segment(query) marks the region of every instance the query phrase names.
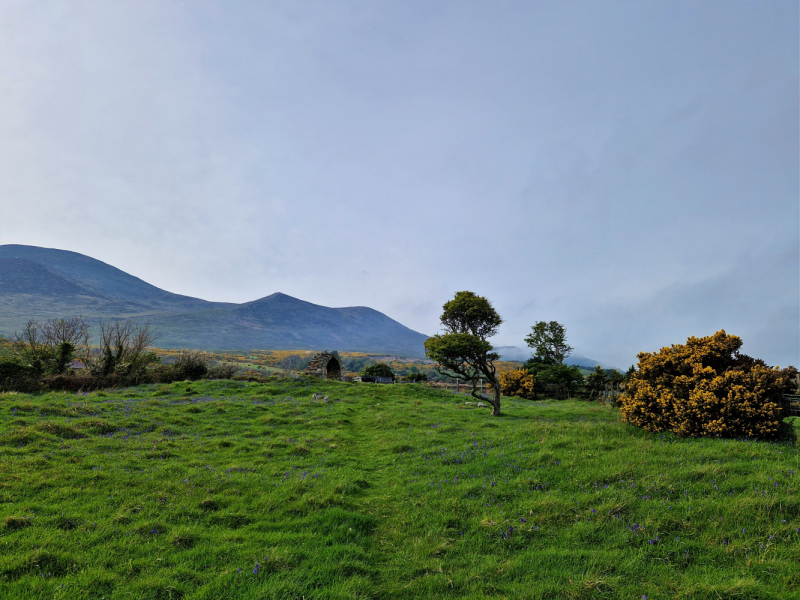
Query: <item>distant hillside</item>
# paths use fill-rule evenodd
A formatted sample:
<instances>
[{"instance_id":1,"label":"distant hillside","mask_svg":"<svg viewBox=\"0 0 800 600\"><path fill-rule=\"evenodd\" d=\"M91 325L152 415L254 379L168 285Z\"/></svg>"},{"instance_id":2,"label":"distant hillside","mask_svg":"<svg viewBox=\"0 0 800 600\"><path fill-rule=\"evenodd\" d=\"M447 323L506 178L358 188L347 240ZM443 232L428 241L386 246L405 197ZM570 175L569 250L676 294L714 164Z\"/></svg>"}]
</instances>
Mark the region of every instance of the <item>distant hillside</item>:
<instances>
[{"instance_id":1,"label":"distant hillside","mask_svg":"<svg viewBox=\"0 0 800 600\"><path fill-rule=\"evenodd\" d=\"M69 251L19 245L1 245L0 250L0 259L21 259L43 266L51 273L79 285L85 291L98 297L113 298L142 308L162 310L170 312L213 308L234 305L226 303L216 303L171 293L156 287L103 262L81 254ZM0 294L5 290L0 286Z\"/></svg>"},{"instance_id":2,"label":"distant hillside","mask_svg":"<svg viewBox=\"0 0 800 600\"><path fill-rule=\"evenodd\" d=\"M300 349L311 348L361 352L377 352L410 356L424 356L423 343L427 336L415 332L375 310L365 307L330 308L309 303L281 293L275 293L262 299L228 308L157 316L152 320L164 337L159 344L164 347L212 347L216 349L253 348L286 349Z\"/></svg>"},{"instance_id":3,"label":"distant hillside","mask_svg":"<svg viewBox=\"0 0 800 600\"><path fill-rule=\"evenodd\" d=\"M18 245L0 246L0 333L9 337L30 319L41 319L82 314L94 321L119 317L148 318L157 327L160 337L156 345L166 348L250 349L306 349L311 348L417 356L424 356L423 343L427 336L411 330L376 310L366 307L330 308L313 304L279 293L244 304L217 303L170 293L98 260L74 252Z\"/></svg>"},{"instance_id":4,"label":"distant hillside","mask_svg":"<svg viewBox=\"0 0 800 600\"><path fill-rule=\"evenodd\" d=\"M39 263L19 258L4 258L0 254L0 291L5 294L31 294L45 296L74 296L85 295L94 296L95 294L84 288L50 271Z\"/></svg>"}]
</instances>

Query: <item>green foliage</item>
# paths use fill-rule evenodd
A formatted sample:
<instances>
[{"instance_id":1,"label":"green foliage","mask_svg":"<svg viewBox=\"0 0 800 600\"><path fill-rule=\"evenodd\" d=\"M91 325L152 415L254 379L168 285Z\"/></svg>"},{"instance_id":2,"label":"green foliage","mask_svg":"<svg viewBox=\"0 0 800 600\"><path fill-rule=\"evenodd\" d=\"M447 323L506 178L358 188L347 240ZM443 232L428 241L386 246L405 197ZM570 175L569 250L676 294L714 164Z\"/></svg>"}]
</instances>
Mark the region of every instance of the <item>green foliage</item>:
<instances>
[{"instance_id":1,"label":"green foliage","mask_svg":"<svg viewBox=\"0 0 800 600\"><path fill-rule=\"evenodd\" d=\"M594 392L598 392L604 389L605 386L608 381L608 377L605 370L600 365L596 365L593 373L587 376L586 380L586 384L589 389Z\"/></svg>"},{"instance_id":2,"label":"green foliage","mask_svg":"<svg viewBox=\"0 0 800 600\"><path fill-rule=\"evenodd\" d=\"M525 362L523 367L537 379L536 394L551 391L555 397L572 396L584 382L584 378L577 366L546 362L539 358L535 357Z\"/></svg>"},{"instance_id":3,"label":"green foliage","mask_svg":"<svg viewBox=\"0 0 800 600\"><path fill-rule=\"evenodd\" d=\"M220 363L210 367L206 374L206 378L211 379L232 379L240 369L237 365L229 363Z\"/></svg>"},{"instance_id":4,"label":"green foliage","mask_svg":"<svg viewBox=\"0 0 800 600\"><path fill-rule=\"evenodd\" d=\"M376 364L376 361L368 357L357 357L344 360L343 363L343 367L345 371L353 373L361 373L365 368Z\"/></svg>"},{"instance_id":5,"label":"green foliage","mask_svg":"<svg viewBox=\"0 0 800 600\"><path fill-rule=\"evenodd\" d=\"M0 395L0 499L0 595L3 599L58 598L504 598L792 598L798 590L797 565L798 447L783 443L681 439L667 433L654 435L620 422L618 413L583 402L504 401L504 418L477 421L462 398L423 386L367 386L303 379L250 383L227 381L184 383L149 385L90 394ZM313 392L330 396L328 404L311 400Z\"/></svg>"},{"instance_id":6,"label":"green foliage","mask_svg":"<svg viewBox=\"0 0 800 600\"><path fill-rule=\"evenodd\" d=\"M23 363L18 359L11 357L2 357L0 360L0 390L11 389L15 388L15 383L33 380L39 376L39 372L33 367Z\"/></svg>"},{"instance_id":7,"label":"green foliage","mask_svg":"<svg viewBox=\"0 0 800 600\"><path fill-rule=\"evenodd\" d=\"M525 339L528 346L534 349L534 358L546 364L562 364L564 360L572 353L573 348L567 344L566 331L564 326L555 321L548 322L540 321L531 327L532 331Z\"/></svg>"},{"instance_id":8,"label":"green foliage","mask_svg":"<svg viewBox=\"0 0 800 600\"><path fill-rule=\"evenodd\" d=\"M408 376L408 380L415 383L423 383L428 381L428 377L426 373L419 372L415 372Z\"/></svg>"},{"instance_id":9,"label":"green foliage","mask_svg":"<svg viewBox=\"0 0 800 600\"><path fill-rule=\"evenodd\" d=\"M211 354L206 352L195 350L183 350L178 356L173 366L177 380L194 380L201 379L206 376L209 370L212 358Z\"/></svg>"},{"instance_id":10,"label":"green foliage","mask_svg":"<svg viewBox=\"0 0 800 600\"><path fill-rule=\"evenodd\" d=\"M487 299L468 291L456 292L454 299L444 303L443 312L440 318L442 326L450 333L469 334L482 340L495 335L502 322L501 318Z\"/></svg>"},{"instance_id":11,"label":"green foliage","mask_svg":"<svg viewBox=\"0 0 800 600\"><path fill-rule=\"evenodd\" d=\"M45 375L61 375L67 372L71 363L78 353L85 363L88 358L89 348L88 344L89 336L88 322L83 317L73 317L69 318L54 318L41 323L34 320L28 321L19 333L17 332L12 348L12 355L19 362L32 368L38 377Z\"/></svg>"},{"instance_id":12,"label":"green foliage","mask_svg":"<svg viewBox=\"0 0 800 600\"><path fill-rule=\"evenodd\" d=\"M49 374L58 375L65 373L73 361L75 354L75 346L69 342L61 342L54 350L50 368L49 370Z\"/></svg>"},{"instance_id":13,"label":"green foliage","mask_svg":"<svg viewBox=\"0 0 800 600\"><path fill-rule=\"evenodd\" d=\"M439 373L445 376L457 378L476 386L481 377L485 377L488 382L497 388L495 412L499 414L500 393L499 386L493 361L498 360L500 356L493 351L492 344L468 333L446 333L433 336L425 340L426 356L437 363ZM474 389L473 395L477 396Z\"/></svg>"},{"instance_id":14,"label":"green foliage","mask_svg":"<svg viewBox=\"0 0 800 600\"><path fill-rule=\"evenodd\" d=\"M489 342L467 333L447 333L429 337L425 344L427 357L442 366L444 370L448 371L472 373L478 369L477 364L483 360L490 361L499 359L499 355L492 352L493 348Z\"/></svg>"},{"instance_id":15,"label":"green foliage","mask_svg":"<svg viewBox=\"0 0 800 600\"><path fill-rule=\"evenodd\" d=\"M579 386L583 384L584 378L579 369L575 366L558 363L559 364L549 365L545 368L539 371L537 376L543 384L550 384L556 386L570 394Z\"/></svg>"},{"instance_id":16,"label":"green foliage","mask_svg":"<svg viewBox=\"0 0 800 600\"><path fill-rule=\"evenodd\" d=\"M137 322L133 320L117 320L100 325L100 344L102 356L99 362L94 365L93 371L101 376L106 377L112 374L124 376L135 376L142 375L149 364L153 364L156 355L147 349L158 338L149 321Z\"/></svg>"},{"instance_id":17,"label":"green foliage","mask_svg":"<svg viewBox=\"0 0 800 600\"><path fill-rule=\"evenodd\" d=\"M395 374L392 370L387 364L379 362L373 365L367 367L362 370L360 374L363 376L382 377L389 377L394 378Z\"/></svg>"}]
</instances>

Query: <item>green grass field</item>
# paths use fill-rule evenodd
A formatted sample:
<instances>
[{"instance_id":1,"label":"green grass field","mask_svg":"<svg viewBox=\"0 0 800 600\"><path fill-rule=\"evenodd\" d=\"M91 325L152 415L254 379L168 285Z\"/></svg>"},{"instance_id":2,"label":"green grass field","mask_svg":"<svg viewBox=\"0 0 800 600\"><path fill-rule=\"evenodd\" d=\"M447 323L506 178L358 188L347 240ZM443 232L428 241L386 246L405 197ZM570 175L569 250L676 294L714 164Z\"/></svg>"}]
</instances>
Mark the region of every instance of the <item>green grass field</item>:
<instances>
[{"instance_id":1,"label":"green grass field","mask_svg":"<svg viewBox=\"0 0 800 600\"><path fill-rule=\"evenodd\" d=\"M87 394L0 394L0 598L484 598L800 598L800 453L795 445L752 441L677 439L670 435L650 434L619 422L619 412L590 403L506 400L500 419L464 403L464 398L414 385L385 386L288 380L267 384L221 381L155 385ZM330 395L330 402L312 401L314 391Z\"/></svg>"}]
</instances>

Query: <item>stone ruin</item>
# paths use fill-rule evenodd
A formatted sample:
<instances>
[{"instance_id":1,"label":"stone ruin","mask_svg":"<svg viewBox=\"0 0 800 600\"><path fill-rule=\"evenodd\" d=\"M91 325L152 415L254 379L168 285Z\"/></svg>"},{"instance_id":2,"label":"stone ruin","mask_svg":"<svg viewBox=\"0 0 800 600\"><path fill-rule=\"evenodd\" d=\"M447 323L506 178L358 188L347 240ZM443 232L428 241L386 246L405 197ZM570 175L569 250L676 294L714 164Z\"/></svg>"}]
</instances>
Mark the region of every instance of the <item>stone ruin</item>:
<instances>
[{"instance_id":1,"label":"stone ruin","mask_svg":"<svg viewBox=\"0 0 800 600\"><path fill-rule=\"evenodd\" d=\"M310 363L303 373L309 376L316 377L322 379L332 379L341 380L343 376L343 366L339 357L335 354L328 352L322 352L315 355Z\"/></svg>"}]
</instances>

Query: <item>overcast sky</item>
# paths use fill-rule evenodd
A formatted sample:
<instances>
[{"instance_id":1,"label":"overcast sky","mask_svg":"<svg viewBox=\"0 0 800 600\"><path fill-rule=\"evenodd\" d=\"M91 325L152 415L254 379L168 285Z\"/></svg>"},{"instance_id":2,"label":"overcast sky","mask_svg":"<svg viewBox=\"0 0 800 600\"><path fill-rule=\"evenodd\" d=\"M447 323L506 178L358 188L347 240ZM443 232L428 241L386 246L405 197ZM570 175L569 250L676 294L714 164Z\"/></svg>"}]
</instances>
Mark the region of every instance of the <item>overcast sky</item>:
<instances>
[{"instance_id":1,"label":"overcast sky","mask_svg":"<svg viewBox=\"0 0 800 600\"><path fill-rule=\"evenodd\" d=\"M3 0L0 4L0 241L72 250L100 259L169 291L218 301L245 302L279 291L325 306L368 305L420 332L435 334L442 304L461 289L489 297L505 321L495 344L520 346L536 320L559 320L577 352L625 368L637 354L723 329L744 338L744 351L775 365L800 364L799 33L798 1L612 2L393 1Z\"/></svg>"}]
</instances>

